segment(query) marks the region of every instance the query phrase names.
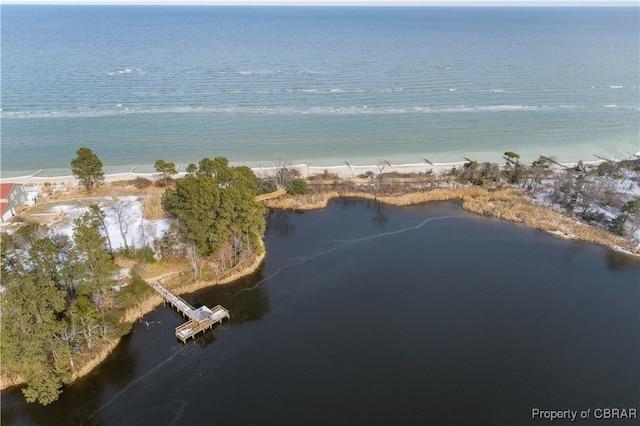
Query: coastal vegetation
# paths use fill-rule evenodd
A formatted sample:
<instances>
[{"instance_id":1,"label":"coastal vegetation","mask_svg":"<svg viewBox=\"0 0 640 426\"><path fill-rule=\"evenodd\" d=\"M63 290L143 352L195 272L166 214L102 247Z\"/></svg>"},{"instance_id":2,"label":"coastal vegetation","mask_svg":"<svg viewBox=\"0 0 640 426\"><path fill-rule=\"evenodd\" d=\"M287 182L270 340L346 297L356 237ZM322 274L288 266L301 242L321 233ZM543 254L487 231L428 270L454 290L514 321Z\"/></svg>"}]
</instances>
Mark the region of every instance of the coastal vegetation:
<instances>
[{"instance_id":1,"label":"coastal vegetation","mask_svg":"<svg viewBox=\"0 0 640 426\"><path fill-rule=\"evenodd\" d=\"M333 197L360 197L398 206L458 199L464 209L488 217L492 217L634 253L639 253L640 205L639 190L640 160L590 165L561 166L544 156L529 165L521 163L518 153L506 151L504 165L469 161L445 171L399 174L388 163L354 178L342 178L330 172L303 178L285 162L280 162L273 175L257 179L249 167L230 167L225 157L207 158L188 166L186 176L173 180L175 165L159 159L156 165L162 184L140 177L130 181L95 187L99 177L94 174L90 183L78 177L85 191L92 191L91 197L80 194L60 195L63 203L87 199L76 204L71 235L61 234L28 219L11 234L2 234L2 316L13 321L2 321L1 349L3 383L24 384L23 393L28 401L48 404L58 397L62 386L89 369L130 329L131 323L162 302L145 282L161 280L178 293L191 292L215 282L227 282L253 270L264 256L265 208L302 210L323 207ZM132 207L115 194L116 189L137 198L144 221L167 221L170 225L164 235L150 243L134 243L126 211ZM78 158L94 158L85 151L78 150ZM120 245L110 240L114 233L122 236ZM108 201L96 202L96 196L107 197ZM140 233L148 233L142 225Z\"/></svg>"},{"instance_id":2,"label":"coastal vegetation","mask_svg":"<svg viewBox=\"0 0 640 426\"><path fill-rule=\"evenodd\" d=\"M308 193L308 187L306 181L305 181L301 179L293 179L287 186L287 193L293 195L304 195Z\"/></svg>"},{"instance_id":3,"label":"coastal vegetation","mask_svg":"<svg viewBox=\"0 0 640 426\"><path fill-rule=\"evenodd\" d=\"M0 308L2 314L0 346L3 383L25 384L22 391L27 401L46 405L56 400L62 391L62 386L80 375L97 358L103 357L121 336L129 332L132 322L161 301L141 276L151 280L174 277L185 271L191 271L191 279L169 284L181 292L192 291L203 286L197 279L222 282L252 271L261 261L264 251L262 240L265 228L264 207L254 199L259 191L254 174L248 167L229 167L225 157L203 158L195 172L176 182L160 196L154 190L141 197L143 214L164 220L169 216L175 224L163 238L142 246L135 246L128 227L127 204L114 195L109 196L108 210L94 203L76 205L79 213L73 220L71 236L53 230L44 225L26 221L11 234L3 232L1 259L3 295ZM87 191L93 191L98 180L94 172L85 180L78 178ZM170 265L168 272L152 273L154 263ZM114 231L121 236L121 244L116 247L109 237ZM91 153L80 149L77 158L95 160ZM163 168L170 176L172 167L165 162Z\"/></svg>"},{"instance_id":4,"label":"coastal vegetation","mask_svg":"<svg viewBox=\"0 0 640 426\"><path fill-rule=\"evenodd\" d=\"M256 179L251 169L245 166L229 167L226 158L218 157L213 160L206 158L202 159L197 170L176 182L176 186L167 190L162 197L162 205L177 221L176 237L182 244L185 255L190 259L194 280L201 272L203 262L211 267L214 262L219 270L234 267L243 256L249 256L262 251L261 242L265 228L264 207L254 199L259 191Z\"/></svg>"},{"instance_id":5,"label":"coastal vegetation","mask_svg":"<svg viewBox=\"0 0 640 426\"><path fill-rule=\"evenodd\" d=\"M323 208L330 199L337 197L355 197L373 199L392 205L409 205L433 201L460 200L464 209L484 216L497 218L630 252L640 254L640 159L617 162L609 161L587 166L581 162L573 166L564 166L547 157L542 157L528 165L520 162L520 155L507 150L504 154L506 162L502 167L495 163L481 163L471 160L438 174L427 172L402 174L380 167L377 173L371 171L351 179L342 179L327 173L308 179L308 194L295 196L290 194L264 201L268 208L302 210Z\"/></svg>"},{"instance_id":6,"label":"coastal vegetation","mask_svg":"<svg viewBox=\"0 0 640 426\"><path fill-rule=\"evenodd\" d=\"M4 370L22 378L26 384L22 391L27 401L47 404L57 399L62 384L69 381L84 358L92 356L101 345L128 332L128 325L119 321L120 314L135 304L135 300L146 293L149 288L135 275L126 287L115 289L117 269L105 237L101 232L101 223L97 214L90 210L74 221L73 239L61 234L50 235L45 227L33 223L22 227L12 235L2 234L2 284L4 289L1 305L2 314L0 347Z\"/></svg>"},{"instance_id":7,"label":"coastal vegetation","mask_svg":"<svg viewBox=\"0 0 640 426\"><path fill-rule=\"evenodd\" d=\"M73 174L85 188L89 193L94 189L95 185L103 181L104 177L103 166L101 161L95 153L94 154L90 148L82 147L76 151L77 157L71 160L71 169Z\"/></svg>"},{"instance_id":8,"label":"coastal vegetation","mask_svg":"<svg viewBox=\"0 0 640 426\"><path fill-rule=\"evenodd\" d=\"M167 162L161 159L159 159L155 162L154 167L157 172L161 174L163 182L163 186L166 187L169 179L173 175L178 173L175 163L171 162Z\"/></svg>"}]
</instances>

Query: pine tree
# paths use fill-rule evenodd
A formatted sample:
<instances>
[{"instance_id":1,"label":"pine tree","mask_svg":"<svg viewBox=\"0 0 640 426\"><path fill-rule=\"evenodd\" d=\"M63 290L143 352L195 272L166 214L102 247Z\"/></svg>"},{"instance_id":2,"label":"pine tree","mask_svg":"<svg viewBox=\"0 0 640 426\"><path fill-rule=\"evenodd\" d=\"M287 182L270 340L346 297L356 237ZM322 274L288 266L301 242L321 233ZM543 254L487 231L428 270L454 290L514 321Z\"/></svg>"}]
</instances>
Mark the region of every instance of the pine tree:
<instances>
[{"instance_id":1,"label":"pine tree","mask_svg":"<svg viewBox=\"0 0 640 426\"><path fill-rule=\"evenodd\" d=\"M228 160L223 157L217 157L213 160L206 158L201 160L197 176L188 175L177 182L175 190L168 189L163 196L163 206L177 218L180 231L186 243L195 245L200 256L211 256L230 243L237 252L244 244L249 250L260 247L259 242L265 231L264 207L254 200L259 191L255 176L249 167L228 167Z\"/></svg>"},{"instance_id":2,"label":"pine tree","mask_svg":"<svg viewBox=\"0 0 640 426\"><path fill-rule=\"evenodd\" d=\"M156 171L162 175L163 180L163 184L166 188L167 184L167 180L170 176L178 173L175 164L172 162L166 162L161 159L157 159L154 165Z\"/></svg>"},{"instance_id":3,"label":"pine tree","mask_svg":"<svg viewBox=\"0 0 640 426\"><path fill-rule=\"evenodd\" d=\"M90 148L82 147L76 151L77 157L71 160L71 167L73 175L79 180L86 189L89 192L93 191L94 186L104 180L103 164L96 154L94 154Z\"/></svg>"},{"instance_id":4,"label":"pine tree","mask_svg":"<svg viewBox=\"0 0 640 426\"><path fill-rule=\"evenodd\" d=\"M113 283L113 278L116 268L112 261L112 258L107 249L106 238L100 234L100 221L91 213L86 213L74 221L74 234L75 250L77 253L79 264L78 272L76 274L78 285L78 294L93 295L97 292L102 292Z\"/></svg>"},{"instance_id":5,"label":"pine tree","mask_svg":"<svg viewBox=\"0 0 640 426\"><path fill-rule=\"evenodd\" d=\"M3 318L11 320L1 320L0 349L3 365L11 370L16 372L26 380L27 386L22 390L27 402L38 402L45 405L57 399L63 382L68 378L69 371L65 362L67 350L58 337L63 329L63 323L57 319L64 310L66 305L64 292L56 288L55 283L43 274L32 274L23 276L3 276L4 291L0 303Z\"/></svg>"},{"instance_id":6,"label":"pine tree","mask_svg":"<svg viewBox=\"0 0 640 426\"><path fill-rule=\"evenodd\" d=\"M206 174L195 177L190 175L178 181L175 190L171 189L167 190L163 196L163 204L171 213L177 217L179 227L184 239L188 242L193 242L201 255L206 256L213 254L228 240L228 231L225 224L224 212L221 208L220 189L215 179Z\"/></svg>"}]
</instances>

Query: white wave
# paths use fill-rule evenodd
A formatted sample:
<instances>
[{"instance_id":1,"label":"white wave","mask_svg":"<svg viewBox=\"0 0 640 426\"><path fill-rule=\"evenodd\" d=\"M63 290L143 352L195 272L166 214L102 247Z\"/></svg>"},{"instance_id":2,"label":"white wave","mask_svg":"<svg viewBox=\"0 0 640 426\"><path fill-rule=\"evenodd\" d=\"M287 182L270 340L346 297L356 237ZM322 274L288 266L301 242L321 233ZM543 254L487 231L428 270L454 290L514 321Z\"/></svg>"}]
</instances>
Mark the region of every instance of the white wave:
<instances>
[{"instance_id":1,"label":"white wave","mask_svg":"<svg viewBox=\"0 0 640 426\"><path fill-rule=\"evenodd\" d=\"M143 71L142 69L138 68L126 68L124 69L107 72L108 75L122 75L138 73L142 73Z\"/></svg>"},{"instance_id":2,"label":"white wave","mask_svg":"<svg viewBox=\"0 0 640 426\"><path fill-rule=\"evenodd\" d=\"M625 86L619 85L612 85L608 87L611 89L621 89Z\"/></svg>"},{"instance_id":3,"label":"white wave","mask_svg":"<svg viewBox=\"0 0 640 426\"><path fill-rule=\"evenodd\" d=\"M480 92L491 93L513 93L508 91L507 91L503 89L485 89L487 90L483 90Z\"/></svg>"},{"instance_id":4,"label":"white wave","mask_svg":"<svg viewBox=\"0 0 640 426\"><path fill-rule=\"evenodd\" d=\"M614 108L618 106L617 104L608 104L603 106L606 108Z\"/></svg>"},{"instance_id":5,"label":"white wave","mask_svg":"<svg viewBox=\"0 0 640 426\"><path fill-rule=\"evenodd\" d=\"M75 110L59 111L48 110L40 111L1 111L2 118L24 119L29 118L68 118L91 117L104 117L128 114L182 114L195 113L228 114L299 115L305 114L322 115L328 114L339 115L374 114L382 115L399 114L410 114L467 113L482 112L486 113L497 112L547 112L563 110L580 109L581 107L570 105L549 106L543 105L488 105L472 106L468 105L442 106L422 105L402 107L384 107L363 105L353 106L317 106L305 107L265 106L178 106L156 107L137 107L129 106L125 107L121 104L117 104L116 107L94 108L83 107Z\"/></svg>"},{"instance_id":6,"label":"white wave","mask_svg":"<svg viewBox=\"0 0 640 426\"><path fill-rule=\"evenodd\" d=\"M315 94L329 95L334 94L345 94L362 93L366 93L366 91L362 89L349 89L333 88L329 89L305 88L288 88L283 90L284 92L289 93Z\"/></svg>"},{"instance_id":7,"label":"white wave","mask_svg":"<svg viewBox=\"0 0 640 426\"><path fill-rule=\"evenodd\" d=\"M299 69L291 68L293 69L242 69L230 72L240 75L246 76L259 75L288 74L301 74L316 75L324 73L315 70ZM229 74L229 71L217 71L218 74Z\"/></svg>"}]
</instances>

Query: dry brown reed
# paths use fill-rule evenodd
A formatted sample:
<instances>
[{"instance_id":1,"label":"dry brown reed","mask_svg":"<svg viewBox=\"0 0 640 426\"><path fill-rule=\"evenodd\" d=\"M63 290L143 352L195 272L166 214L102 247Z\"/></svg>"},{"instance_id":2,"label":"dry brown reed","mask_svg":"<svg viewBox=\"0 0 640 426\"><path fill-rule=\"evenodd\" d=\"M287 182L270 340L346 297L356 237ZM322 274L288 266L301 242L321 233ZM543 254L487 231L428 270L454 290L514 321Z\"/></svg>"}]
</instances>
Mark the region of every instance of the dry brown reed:
<instances>
[{"instance_id":1,"label":"dry brown reed","mask_svg":"<svg viewBox=\"0 0 640 426\"><path fill-rule=\"evenodd\" d=\"M142 213L145 219L150 220L156 220L163 219L168 217L167 213L162 205L162 198L160 194L146 194L142 199Z\"/></svg>"},{"instance_id":2,"label":"dry brown reed","mask_svg":"<svg viewBox=\"0 0 640 426\"><path fill-rule=\"evenodd\" d=\"M12 372L8 370L2 366L0 366L0 391L10 387L20 385L25 383L25 380L19 375Z\"/></svg>"},{"instance_id":3,"label":"dry brown reed","mask_svg":"<svg viewBox=\"0 0 640 426\"><path fill-rule=\"evenodd\" d=\"M275 198L277 198L285 194L286 194L286 190L282 189L274 192L259 195L254 198L258 202L269 200Z\"/></svg>"},{"instance_id":4,"label":"dry brown reed","mask_svg":"<svg viewBox=\"0 0 640 426\"><path fill-rule=\"evenodd\" d=\"M521 189L509 188L492 191L478 186L453 188L438 188L428 191L422 191L380 196L370 192L347 191L343 192L333 191L296 197L288 195L265 202L266 207L277 209L306 210L324 208L333 197L353 197L367 199L375 199L385 204L400 206L414 205L434 201L462 200L464 209L480 215L508 221L560 235L585 241L636 254L640 254L639 250L626 240L607 231L566 216L548 206L533 202Z\"/></svg>"}]
</instances>

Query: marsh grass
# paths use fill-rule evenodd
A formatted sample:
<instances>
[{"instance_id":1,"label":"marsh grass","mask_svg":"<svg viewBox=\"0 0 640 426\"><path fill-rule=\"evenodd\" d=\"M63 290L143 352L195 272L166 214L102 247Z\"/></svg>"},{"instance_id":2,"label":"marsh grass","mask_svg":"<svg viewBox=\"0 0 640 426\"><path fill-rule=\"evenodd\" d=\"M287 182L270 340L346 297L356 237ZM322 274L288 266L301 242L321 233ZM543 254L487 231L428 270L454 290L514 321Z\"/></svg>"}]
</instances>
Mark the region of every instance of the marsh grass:
<instances>
[{"instance_id":1,"label":"marsh grass","mask_svg":"<svg viewBox=\"0 0 640 426\"><path fill-rule=\"evenodd\" d=\"M421 204L432 201L443 201L460 200L464 209L476 214L520 224L537 229L561 235L568 238L573 238L633 253L640 254L637 248L624 239L592 225L586 224L565 216L548 206L534 202L522 190L511 188L491 190L478 186L467 186L455 188L438 188L427 191L419 191L378 196L374 193L354 190L346 191L330 191L294 197L289 194L265 201L266 207L274 209L297 210L310 210L324 208L331 199L338 197L352 197L364 199L374 199L388 205L403 206Z\"/></svg>"}]
</instances>

